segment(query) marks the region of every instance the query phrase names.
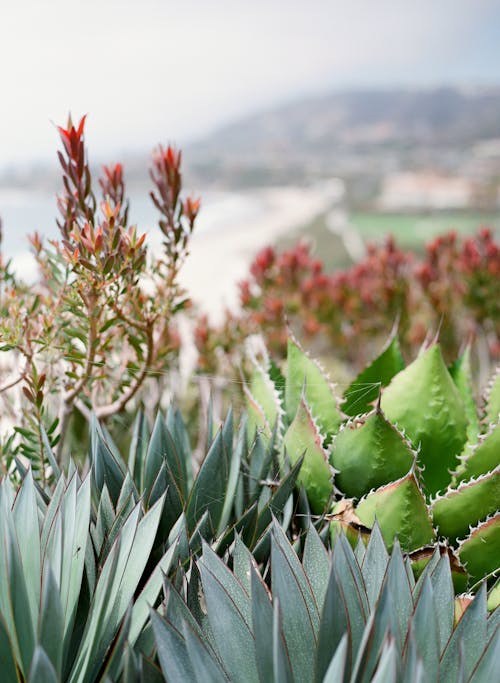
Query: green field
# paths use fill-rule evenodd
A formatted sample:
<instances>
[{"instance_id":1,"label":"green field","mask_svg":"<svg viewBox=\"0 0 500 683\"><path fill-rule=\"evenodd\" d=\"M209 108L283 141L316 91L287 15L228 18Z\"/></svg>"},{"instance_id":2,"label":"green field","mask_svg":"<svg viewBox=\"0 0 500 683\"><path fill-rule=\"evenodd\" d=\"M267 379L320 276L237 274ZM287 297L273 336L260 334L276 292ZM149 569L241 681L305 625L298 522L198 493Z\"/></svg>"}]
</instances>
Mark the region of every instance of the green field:
<instances>
[{"instance_id":1,"label":"green field","mask_svg":"<svg viewBox=\"0 0 500 683\"><path fill-rule=\"evenodd\" d=\"M349 223L358 231L365 241L382 241L385 235L392 233L401 247L422 253L424 243L438 235L454 230L462 234L474 234L480 226L488 226L500 235L500 213L462 212L442 212L410 214L398 213L352 212L349 216ZM329 230L326 224L324 215L320 215L308 224L278 240L277 245L279 249L291 248L300 237L311 240L313 253L323 261L326 272L350 266L351 261L340 238Z\"/></svg>"},{"instance_id":2,"label":"green field","mask_svg":"<svg viewBox=\"0 0 500 683\"><path fill-rule=\"evenodd\" d=\"M400 245L409 248L419 248L422 244L439 234L453 230L465 234L475 232L480 225L487 225L496 231L500 231L500 212L494 213L466 212L435 212L412 214L361 212L352 212L349 217L350 222L366 240L376 240L389 233L393 234Z\"/></svg>"}]
</instances>

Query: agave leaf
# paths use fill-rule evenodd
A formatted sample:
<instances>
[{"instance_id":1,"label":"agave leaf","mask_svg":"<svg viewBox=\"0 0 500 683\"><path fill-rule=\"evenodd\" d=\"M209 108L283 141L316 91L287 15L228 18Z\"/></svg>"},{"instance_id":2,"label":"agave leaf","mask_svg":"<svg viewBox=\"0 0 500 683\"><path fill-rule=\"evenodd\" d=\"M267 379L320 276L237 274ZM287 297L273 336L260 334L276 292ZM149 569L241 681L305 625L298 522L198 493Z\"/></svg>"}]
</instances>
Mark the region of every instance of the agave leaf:
<instances>
[{"instance_id":1,"label":"agave leaf","mask_svg":"<svg viewBox=\"0 0 500 683\"><path fill-rule=\"evenodd\" d=\"M261 407L268 425L272 428L277 424L279 432L281 429L282 416L283 412L279 393L269 375L260 365L256 364L250 380L250 392L257 404ZM254 433L249 435L253 437Z\"/></svg>"},{"instance_id":2,"label":"agave leaf","mask_svg":"<svg viewBox=\"0 0 500 683\"><path fill-rule=\"evenodd\" d=\"M220 518L217 532L217 536L221 535L227 527L233 507L240 474L241 465L246 448L246 422L243 421L239 431L237 443L235 448L232 447L232 441L223 431L223 436L226 441L226 446L227 451L230 455L230 462L229 473L222 512Z\"/></svg>"},{"instance_id":3,"label":"agave leaf","mask_svg":"<svg viewBox=\"0 0 500 683\"><path fill-rule=\"evenodd\" d=\"M70 681L78 681L85 674L86 680L93 677L101 666L104 656L116 633L135 592L149 557L161 516L164 499L162 499L139 521L140 505L136 506L126 521L107 558L97 584L93 598L86 628L71 674Z\"/></svg>"},{"instance_id":4,"label":"agave leaf","mask_svg":"<svg viewBox=\"0 0 500 683\"><path fill-rule=\"evenodd\" d=\"M393 639L388 638L385 642L381 652L380 659L375 674L371 680L371 683L396 683L397 679L397 670L398 652L395 643Z\"/></svg>"},{"instance_id":5,"label":"agave leaf","mask_svg":"<svg viewBox=\"0 0 500 683\"><path fill-rule=\"evenodd\" d=\"M487 473L496 468L500 465L500 421L494 425L490 426L489 431L485 434L480 436L477 444L466 449L465 453L455 476L455 481L459 482L470 479Z\"/></svg>"},{"instance_id":6,"label":"agave leaf","mask_svg":"<svg viewBox=\"0 0 500 683\"><path fill-rule=\"evenodd\" d=\"M229 679L223 670L209 647L208 643L199 637L197 633L191 630L185 621L182 625L182 629L187 650L195 675L193 682L202 683L220 683L224 681L229 681Z\"/></svg>"},{"instance_id":7,"label":"agave leaf","mask_svg":"<svg viewBox=\"0 0 500 683\"><path fill-rule=\"evenodd\" d=\"M463 402L457 389L444 363L440 347L434 344L405 369L395 376L382 395L381 406L387 418L405 431L415 446L420 446L419 463L424 467L423 479L427 495L433 495L446 488L450 480L449 472L455 469L458 463L457 456L461 451L466 440L467 419Z\"/></svg>"},{"instance_id":8,"label":"agave leaf","mask_svg":"<svg viewBox=\"0 0 500 683\"><path fill-rule=\"evenodd\" d=\"M421 491L414 474L411 471L408 475L369 494L359 502L355 512L362 524L371 528L377 518L387 549L391 549L395 536L398 536L402 547L407 552L421 547L434 540L434 532L429 514Z\"/></svg>"},{"instance_id":9,"label":"agave leaf","mask_svg":"<svg viewBox=\"0 0 500 683\"><path fill-rule=\"evenodd\" d=\"M141 408L138 412L134 422L131 443L130 443L128 460L127 464L128 468L139 491L143 491L144 487L143 476L147 451L150 438L150 432L146 418L143 410Z\"/></svg>"},{"instance_id":10,"label":"agave leaf","mask_svg":"<svg viewBox=\"0 0 500 683\"><path fill-rule=\"evenodd\" d=\"M171 435L176 447L178 454L183 458L184 464L183 468L186 478L186 492L191 489L193 481L192 456L188 432L180 411L179 409L170 406L167 412L167 419L166 421L168 430Z\"/></svg>"},{"instance_id":11,"label":"agave leaf","mask_svg":"<svg viewBox=\"0 0 500 683\"><path fill-rule=\"evenodd\" d=\"M28 590L22 567L22 561L15 529L11 513L3 516L2 548L3 552L0 556L0 583L4 584L1 595L0 606L1 612L5 617L12 640L17 640L16 657L19 652L19 663L23 673L28 673L35 647L35 630L31 612Z\"/></svg>"},{"instance_id":12,"label":"agave leaf","mask_svg":"<svg viewBox=\"0 0 500 683\"><path fill-rule=\"evenodd\" d=\"M439 634L440 654L442 653L451 635L453 629L454 615L453 605L454 597L454 590L451 573L450 562L448 554L441 555L437 564L430 573L430 578L433 589L433 596L436 613Z\"/></svg>"},{"instance_id":13,"label":"agave leaf","mask_svg":"<svg viewBox=\"0 0 500 683\"><path fill-rule=\"evenodd\" d=\"M287 648L287 644L284 636L282 622L282 617L279 600L277 598L273 604L273 679L274 683L293 683L293 679L291 667L290 656Z\"/></svg>"},{"instance_id":14,"label":"agave leaf","mask_svg":"<svg viewBox=\"0 0 500 683\"><path fill-rule=\"evenodd\" d=\"M209 512L207 509L198 521L196 526L192 532L189 541L189 550L192 555L197 555L201 549L203 541L209 541L214 537L215 532Z\"/></svg>"},{"instance_id":15,"label":"agave leaf","mask_svg":"<svg viewBox=\"0 0 500 683\"><path fill-rule=\"evenodd\" d=\"M32 622L36 623L38 615L40 599L40 570L41 563L40 534L37 499L31 468L23 480L14 504L13 516L27 591L30 605Z\"/></svg>"},{"instance_id":16,"label":"agave leaf","mask_svg":"<svg viewBox=\"0 0 500 683\"><path fill-rule=\"evenodd\" d=\"M151 574L146 584L137 598L134 602L132 609L129 635L128 636L128 642L133 646L138 638L140 633L146 622L148 615L150 606L155 604L161 589L163 582L163 577L168 574L178 554L178 543L174 542L168 549Z\"/></svg>"},{"instance_id":17,"label":"agave leaf","mask_svg":"<svg viewBox=\"0 0 500 683\"><path fill-rule=\"evenodd\" d=\"M288 651L294 680L301 681L308 681L313 680L314 670L314 658L310 655L316 650L316 635L318 627L319 617L312 592L304 572L291 547L285 548L283 538L281 543L274 541L275 536L271 547L272 581L273 598L278 600L281 608L282 628Z\"/></svg>"},{"instance_id":18,"label":"agave leaf","mask_svg":"<svg viewBox=\"0 0 500 683\"><path fill-rule=\"evenodd\" d=\"M249 475L245 481L245 488L249 504L252 504L259 496L262 490L261 481L265 480L272 461L273 453L268 441L264 441L259 433L257 434L252 446L249 456Z\"/></svg>"},{"instance_id":19,"label":"agave leaf","mask_svg":"<svg viewBox=\"0 0 500 683\"><path fill-rule=\"evenodd\" d=\"M446 491L445 495L434 501L431 508L434 521L438 528L440 535L445 536L453 543L459 538L467 535L470 527L485 519L491 514L497 511L500 499L500 465L496 470L481 476L477 479L467 482L462 482L457 489L450 488Z\"/></svg>"},{"instance_id":20,"label":"agave leaf","mask_svg":"<svg viewBox=\"0 0 500 683\"><path fill-rule=\"evenodd\" d=\"M196 681L196 678L183 635L177 629L182 626L178 624L174 627L153 610L151 610L150 617L153 627L157 652L160 663L165 679L172 683L185 683L188 681Z\"/></svg>"},{"instance_id":21,"label":"agave leaf","mask_svg":"<svg viewBox=\"0 0 500 683\"><path fill-rule=\"evenodd\" d=\"M500 512L491 518L481 523L470 533L469 537L463 540L459 543L458 552L459 558L466 568L473 584L493 572L497 571L499 566L500 548Z\"/></svg>"},{"instance_id":22,"label":"agave leaf","mask_svg":"<svg viewBox=\"0 0 500 683\"><path fill-rule=\"evenodd\" d=\"M322 680L322 683L340 683L345 680L346 662L348 646L348 636L346 632L340 642Z\"/></svg>"},{"instance_id":23,"label":"agave leaf","mask_svg":"<svg viewBox=\"0 0 500 683\"><path fill-rule=\"evenodd\" d=\"M42 584L40 610L38 625L38 642L50 660L58 677L62 677L63 648L64 626L64 615L59 593L59 588L49 564L44 565L44 573L42 579Z\"/></svg>"},{"instance_id":24,"label":"agave leaf","mask_svg":"<svg viewBox=\"0 0 500 683\"><path fill-rule=\"evenodd\" d=\"M486 584L483 584L470 605L465 611L457 626L454 630L445 648L441 661L439 683L455 683L458 679L460 660L463 664L465 681L467 680L473 671L483 651L487 636Z\"/></svg>"},{"instance_id":25,"label":"agave leaf","mask_svg":"<svg viewBox=\"0 0 500 683\"><path fill-rule=\"evenodd\" d=\"M58 464L57 459L53 451L45 429L43 425L44 424L40 424L40 429L42 440L44 452L45 456L47 459L55 479L58 480L61 475L61 471Z\"/></svg>"},{"instance_id":26,"label":"agave leaf","mask_svg":"<svg viewBox=\"0 0 500 683\"><path fill-rule=\"evenodd\" d=\"M379 396L381 387L387 386L393 377L405 367L397 336L393 335L382 352L368 367L363 370L345 392L342 407L343 412L351 417L370 411L373 403Z\"/></svg>"},{"instance_id":27,"label":"agave leaf","mask_svg":"<svg viewBox=\"0 0 500 683\"><path fill-rule=\"evenodd\" d=\"M2 673L2 679L7 683L19 683L19 678L17 673L16 660L16 647L11 638L7 624L1 611L0 614L0 670Z\"/></svg>"},{"instance_id":28,"label":"agave leaf","mask_svg":"<svg viewBox=\"0 0 500 683\"><path fill-rule=\"evenodd\" d=\"M500 420L500 365L495 371L486 391L485 408L485 420L487 424L496 423Z\"/></svg>"},{"instance_id":29,"label":"agave leaf","mask_svg":"<svg viewBox=\"0 0 500 683\"><path fill-rule=\"evenodd\" d=\"M95 525L91 526L91 534L96 552L99 554L111 528L115 519L115 513L111 499L106 485L104 485L100 496Z\"/></svg>"},{"instance_id":30,"label":"agave leaf","mask_svg":"<svg viewBox=\"0 0 500 683\"><path fill-rule=\"evenodd\" d=\"M273 632L273 608L264 583L255 568L251 565L250 570L250 576L252 603L252 619L253 631L255 638L255 657L261 683L273 680L273 640L271 636Z\"/></svg>"},{"instance_id":31,"label":"agave leaf","mask_svg":"<svg viewBox=\"0 0 500 683\"><path fill-rule=\"evenodd\" d=\"M500 578L498 578L493 586L490 590L488 594L488 611L495 611L500 604ZM500 611L498 611L497 619L500 619Z\"/></svg>"},{"instance_id":32,"label":"agave leaf","mask_svg":"<svg viewBox=\"0 0 500 683\"><path fill-rule=\"evenodd\" d=\"M439 670L440 650L440 640L436 606L433 588L428 574L424 580L415 608L410 625L410 629L414 632L417 649L422 660L426 676L425 680L432 681L436 681L436 674Z\"/></svg>"},{"instance_id":33,"label":"agave leaf","mask_svg":"<svg viewBox=\"0 0 500 683\"><path fill-rule=\"evenodd\" d=\"M360 498L372 489L400 478L408 472L414 463L415 454L409 443L395 427L387 421L378 407L369 415L349 423L338 434L333 443L330 460L336 471L335 484L346 496Z\"/></svg>"},{"instance_id":34,"label":"agave leaf","mask_svg":"<svg viewBox=\"0 0 500 683\"><path fill-rule=\"evenodd\" d=\"M124 464L114 451L116 450L109 438L106 438L104 431L102 427L93 414L90 429L90 457L92 465L92 476L98 496L106 483L113 504L116 505L122 488L126 473L126 469Z\"/></svg>"},{"instance_id":35,"label":"agave leaf","mask_svg":"<svg viewBox=\"0 0 500 683\"><path fill-rule=\"evenodd\" d=\"M449 369L450 374L458 390L463 401L468 422L467 433L467 439L470 444L476 442L480 429L477 407L473 390L473 383L471 361L471 350L469 344L464 351L452 365Z\"/></svg>"},{"instance_id":36,"label":"agave leaf","mask_svg":"<svg viewBox=\"0 0 500 683\"><path fill-rule=\"evenodd\" d=\"M245 398L247 421L247 431L249 440L252 441L259 434L264 443L268 443L272 435L272 429L270 424L267 419L264 409L255 398L248 387L244 383L243 388Z\"/></svg>"},{"instance_id":37,"label":"agave leaf","mask_svg":"<svg viewBox=\"0 0 500 683\"><path fill-rule=\"evenodd\" d=\"M409 621L413 611L413 600L411 590L405 568L403 558L398 540L396 539L389 561L385 582L382 589L382 593L387 592L396 599L390 604L393 610L391 631L398 644L399 651L401 651L408 628Z\"/></svg>"},{"instance_id":38,"label":"agave leaf","mask_svg":"<svg viewBox=\"0 0 500 683\"><path fill-rule=\"evenodd\" d=\"M215 555L207 550L206 555L204 547L203 561L199 564L210 626L218 653L231 681L235 683L258 683L259 679L254 652L254 639L251 623L251 606L249 598L245 593L242 588L238 589L234 582L230 583L228 575L229 571ZM228 592L227 586L230 586L232 593Z\"/></svg>"},{"instance_id":39,"label":"agave leaf","mask_svg":"<svg viewBox=\"0 0 500 683\"><path fill-rule=\"evenodd\" d=\"M28 682L31 683L58 683L60 680L48 656L42 647L37 646L34 653L29 673Z\"/></svg>"},{"instance_id":40,"label":"agave leaf","mask_svg":"<svg viewBox=\"0 0 500 683\"><path fill-rule=\"evenodd\" d=\"M346 604L339 583L339 579L336 572L331 571L322 610L318 638L318 643L316 651L316 680L322 681L326 674L334 656L346 634L349 636L349 622ZM348 675L351 669L353 655L352 646L349 640L345 659L345 670Z\"/></svg>"},{"instance_id":41,"label":"agave leaf","mask_svg":"<svg viewBox=\"0 0 500 683\"><path fill-rule=\"evenodd\" d=\"M282 514L284 508L293 491L298 479L299 474L303 465L303 458L300 458L286 475L281 480L278 486L262 510L259 511L256 533L258 539L265 531L271 522L273 514L276 517Z\"/></svg>"},{"instance_id":42,"label":"agave leaf","mask_svg":"<svg viewBox=\"0 0 500 683\"><path fill-rule=\"evenodd\" d=\"M338 429L342 420L337 403L337 398L334 392L334 388L319 365L304 352L295 339L289 336L287 354L287 366L285 390L285 399L287 420L290 424L294 420L302 402L305 400L321 431L327 441Z\"/></svg>"},{"instance_id":43,"label":"agave leaf","mask_svg":"<svg viewBox=\"0 0 500 683\"><path fill-rule=\"evenodd\" d=\"M222 432L219 431L206 457L201 466L188 499L186 509L186 516L188 527L191 531L207 509L215 528L218 528L224 506L224 502L227 489L231 463L230 459L231 453L228 453L224 443Z\"/></svg>"},{"instance_id":44,"label":"agave leaf","mask_svg":"<svg viewBox=\"0 0 500 683\"><path fill-rule=\"evenodd\" d=\"M381 594L375 610L371 613L364 631L362 640L358 651L353 653L353 663L351 680L362 683L370 683L375 670L388 633L396 633L398 629L396 621L396 610L394 604L394 598L386 588Z\"/></svg>"},{"instance_id":45,"label":"agave leaf","mask_svg":"<svg viewBox=\"0 0 500 683\"><path fill-rule=\"evenodd\" d=\"M291 463L295 464L304 454L304 461L297 481L304 486L313 511L319 514L323 512L333 492L332 473L327 454L322 445L322 438L308 406L304 395L299 404L294 420L290 425L284 437L283 444L284 450Z\"/></svg>"},{"instance_id":46,"label":"agave leaf","mask_svg":"<svg viewBox=\"0 0 500 683\"><path fill-rule=\"evenodd\" d=\"M251 606L248 593L242 584L237 578L212 550L206 543L203 546L203 553L200 565L201 576L203 582L203 567L210 571L215 577L227 594L232 603L233 603L244 620L246 625L251 629Z\"/></svg>"},{"instance_id":47,"label":"agave leaf","mask_svg":"<svg viewBox=\"0 0 500 683\"><path fill-rule=\"evenodd\" d=\"M362 573L365 585L369 606L373 609L379 597L387 569L389 558L380 529L378 522L375 522L369 540L362 566Z\"/></svg>"},{"instance_id":48,"label":"agave leaf","mask_svg":"<svg viewBox=\"0 0 500 683\"><path fill-rule=\"evenodd\" d=\"M303 558L303 565L305 573L309 580L318 609L322 609L327 589L330 570L330 562L327 551L316 530L313 524L310 524L308 528L305 542Z\"/></svg>"},{"instance_id":49,"label":"agave leaf","mask_svg":"<svg viewBox=\"0 0 500 683\"><path fill-rule=\"evenodd\" d=\"M42 557L45 553L48 537L55 517L59 509L64 492L66 488L66 484L64 476L61 476L57 481L51 495L51 499L49 505L47 506L42 525L40 540L40 546Z\"/></svg>"},{"instance_id":50,"label":"agave leaf","mask_svg":"<svg viewBox=\"0 0 500 683\"><path fill-rule=\"evenodd\" d=\"M468 683L479 683L493 681L498 678L500 655L500 628L497 628L490 638L488 643Z\"/></svg>"},{"instance_id":51,"label":"agave leaf","mask_svg":"<svg viewBox=\"0 0 500 683\"><path fill-rule=\"evenodd\" d=\"M233 572L235 577L248 595L251 595L251 568L253 561L252 555L238 534L235 539L234 547L232 555L233 563Z\"/></svg>"},{"instance_id":52,"label":"agave leaf","mask_svg":"<svg viewBox=\"0 0 500 683\"><path fill-rule=\"evenodd\" d=\"M158 412L155 421L152 433L147 446L146 455L144 459L142 479L143 483L143 489L146 499L149 497L154 485L158 478L159 473L166 460L166 452L167 428L164 420L160 412Z\"/></svg>"},{"instance_id":53,"label":"agave leaf","mask_svg":"<svg viewBox=\"0 0 500 683\"><path fill-rule=\"evenodd\" d=\"M362 575L351 547L345 537L342 535L335 541L332 570L336 573L340 590L344 601L350 628L350 644L353 652L357 652L361 641L369 610L368 601Z\"/></svg>"},{"instance_id":54,"label":"agave leaf","mask_svg":"<svg viewBox=\"0 0 500 683\"><path fill-rule=\"evenodd\" d=\"M314 597L311 585L298 558L289 541L282 526L274 519L272 529L272 544L276 557L288 564L289 570L293 575L293 583L298 585L300 592L301 598L306 606L309 618L314 634L317 634L319 626L319 609ZM285 608L282 602L282 608L283 612L282 617L285 618L284 610ZM273 570L273 582L276 574Z\"/></svg>"},{"instance_id":55,"label":"agave leaf","mask_svg":"<svg viewBox=\"0 0 500 683\"><path fill-rule=\"evenodd\" d=\"M130 627L131 609L130 604L118 628L117 633L106 655L105 666L100 676L102 680L107 681L111 683L117 679L123 667L123 654L125 647L128 642L128 636Z\"/></svg>"},{"instance_id":56,"label":"agave leaf","mask_svg":"<svg viewBox=\"0 0 500 683\"><path fill-rule=\"evenodd\" d=\"M69 482L47 539L47 544L43 563L48 562L58 583L61 602L64 612L64 642L63 651L67 651L70 640L81 591L82 577L85 564L86 547L89 540L89 530L91 499L91 477L87 476L77 491L77 478L75 473Z\"/></svg>"}]
</instances>

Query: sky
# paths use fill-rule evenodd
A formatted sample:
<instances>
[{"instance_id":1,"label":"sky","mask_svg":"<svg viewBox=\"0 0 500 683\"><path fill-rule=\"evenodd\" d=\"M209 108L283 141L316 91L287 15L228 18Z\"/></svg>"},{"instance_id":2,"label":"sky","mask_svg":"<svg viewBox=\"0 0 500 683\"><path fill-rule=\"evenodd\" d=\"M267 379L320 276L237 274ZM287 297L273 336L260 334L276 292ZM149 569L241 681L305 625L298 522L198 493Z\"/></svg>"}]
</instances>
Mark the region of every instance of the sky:
<instances>
[{"instance_id":1,"label":"sky","mask_svg":"<svg viewBox=\"0 0 500 683\"><path fill-rule=\"evenodd\" d=\"M308 95L349 88L402 86L415 87L448 84L500 84L500 0L343 0L81 0L0 0L0 167L53 158L58 142L54 124L65 124L69 110L77 120L84 113L88 114L87 139L94 158L118 157L128 151L150 150L159 142L185 143L196 139L239 117Z\"/></svg>"}]
</instances>

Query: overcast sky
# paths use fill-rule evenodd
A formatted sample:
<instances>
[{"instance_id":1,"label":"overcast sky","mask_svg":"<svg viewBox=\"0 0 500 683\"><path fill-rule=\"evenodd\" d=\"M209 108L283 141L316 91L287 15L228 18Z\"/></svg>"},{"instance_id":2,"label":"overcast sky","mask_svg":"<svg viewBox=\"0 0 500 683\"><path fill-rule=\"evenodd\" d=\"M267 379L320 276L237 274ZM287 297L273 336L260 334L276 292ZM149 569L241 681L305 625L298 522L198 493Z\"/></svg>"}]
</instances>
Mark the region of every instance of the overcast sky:
<instances>
[{"instance_id":1,"label":"overcast sky","mask_svg":"<svg viewBox=\"0 0 500 683\"><path fill-rule=\"evenodd\" d=\"M348 87L464 83L500 83L500 1L491 0L176 0L0 0L0 165L32 159L53 158L58 139L51 122L64 123L70 109L75 119L88 112L87 138L94 156L118 156L125 150L151 149L157 142L192 140L239 116L307 94Z\"/></svg>"}]
</instances>

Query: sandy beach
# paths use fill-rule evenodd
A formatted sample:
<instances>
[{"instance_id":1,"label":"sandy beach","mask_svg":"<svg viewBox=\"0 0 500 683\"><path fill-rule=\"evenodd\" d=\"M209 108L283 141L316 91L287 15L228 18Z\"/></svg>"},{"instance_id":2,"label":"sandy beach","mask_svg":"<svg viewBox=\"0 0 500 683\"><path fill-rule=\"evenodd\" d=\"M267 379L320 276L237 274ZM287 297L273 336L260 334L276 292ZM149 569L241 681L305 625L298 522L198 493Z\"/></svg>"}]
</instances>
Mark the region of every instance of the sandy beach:
<instances>
[{"instance_id":1,"label":"sandy beach","mask_svg":"<svg viewBox=\"0 0 500 683\"><path fill-rule=\"evenodd\" d=\"M258 191L258 199L262 209L259 215L254 215L233 225L200 232L193 235L190 253L181 273L181 281L188 291L194 302L207 312L211 320L216 321L221 317L225 307L236 308L238 304L237 283L245 277L252 259L261 248L274 242L281 236L297 229L328 209L337 198L335 185L330 182L307 188L288 187L267 189Z\"/></svg>"}]
</instances>

